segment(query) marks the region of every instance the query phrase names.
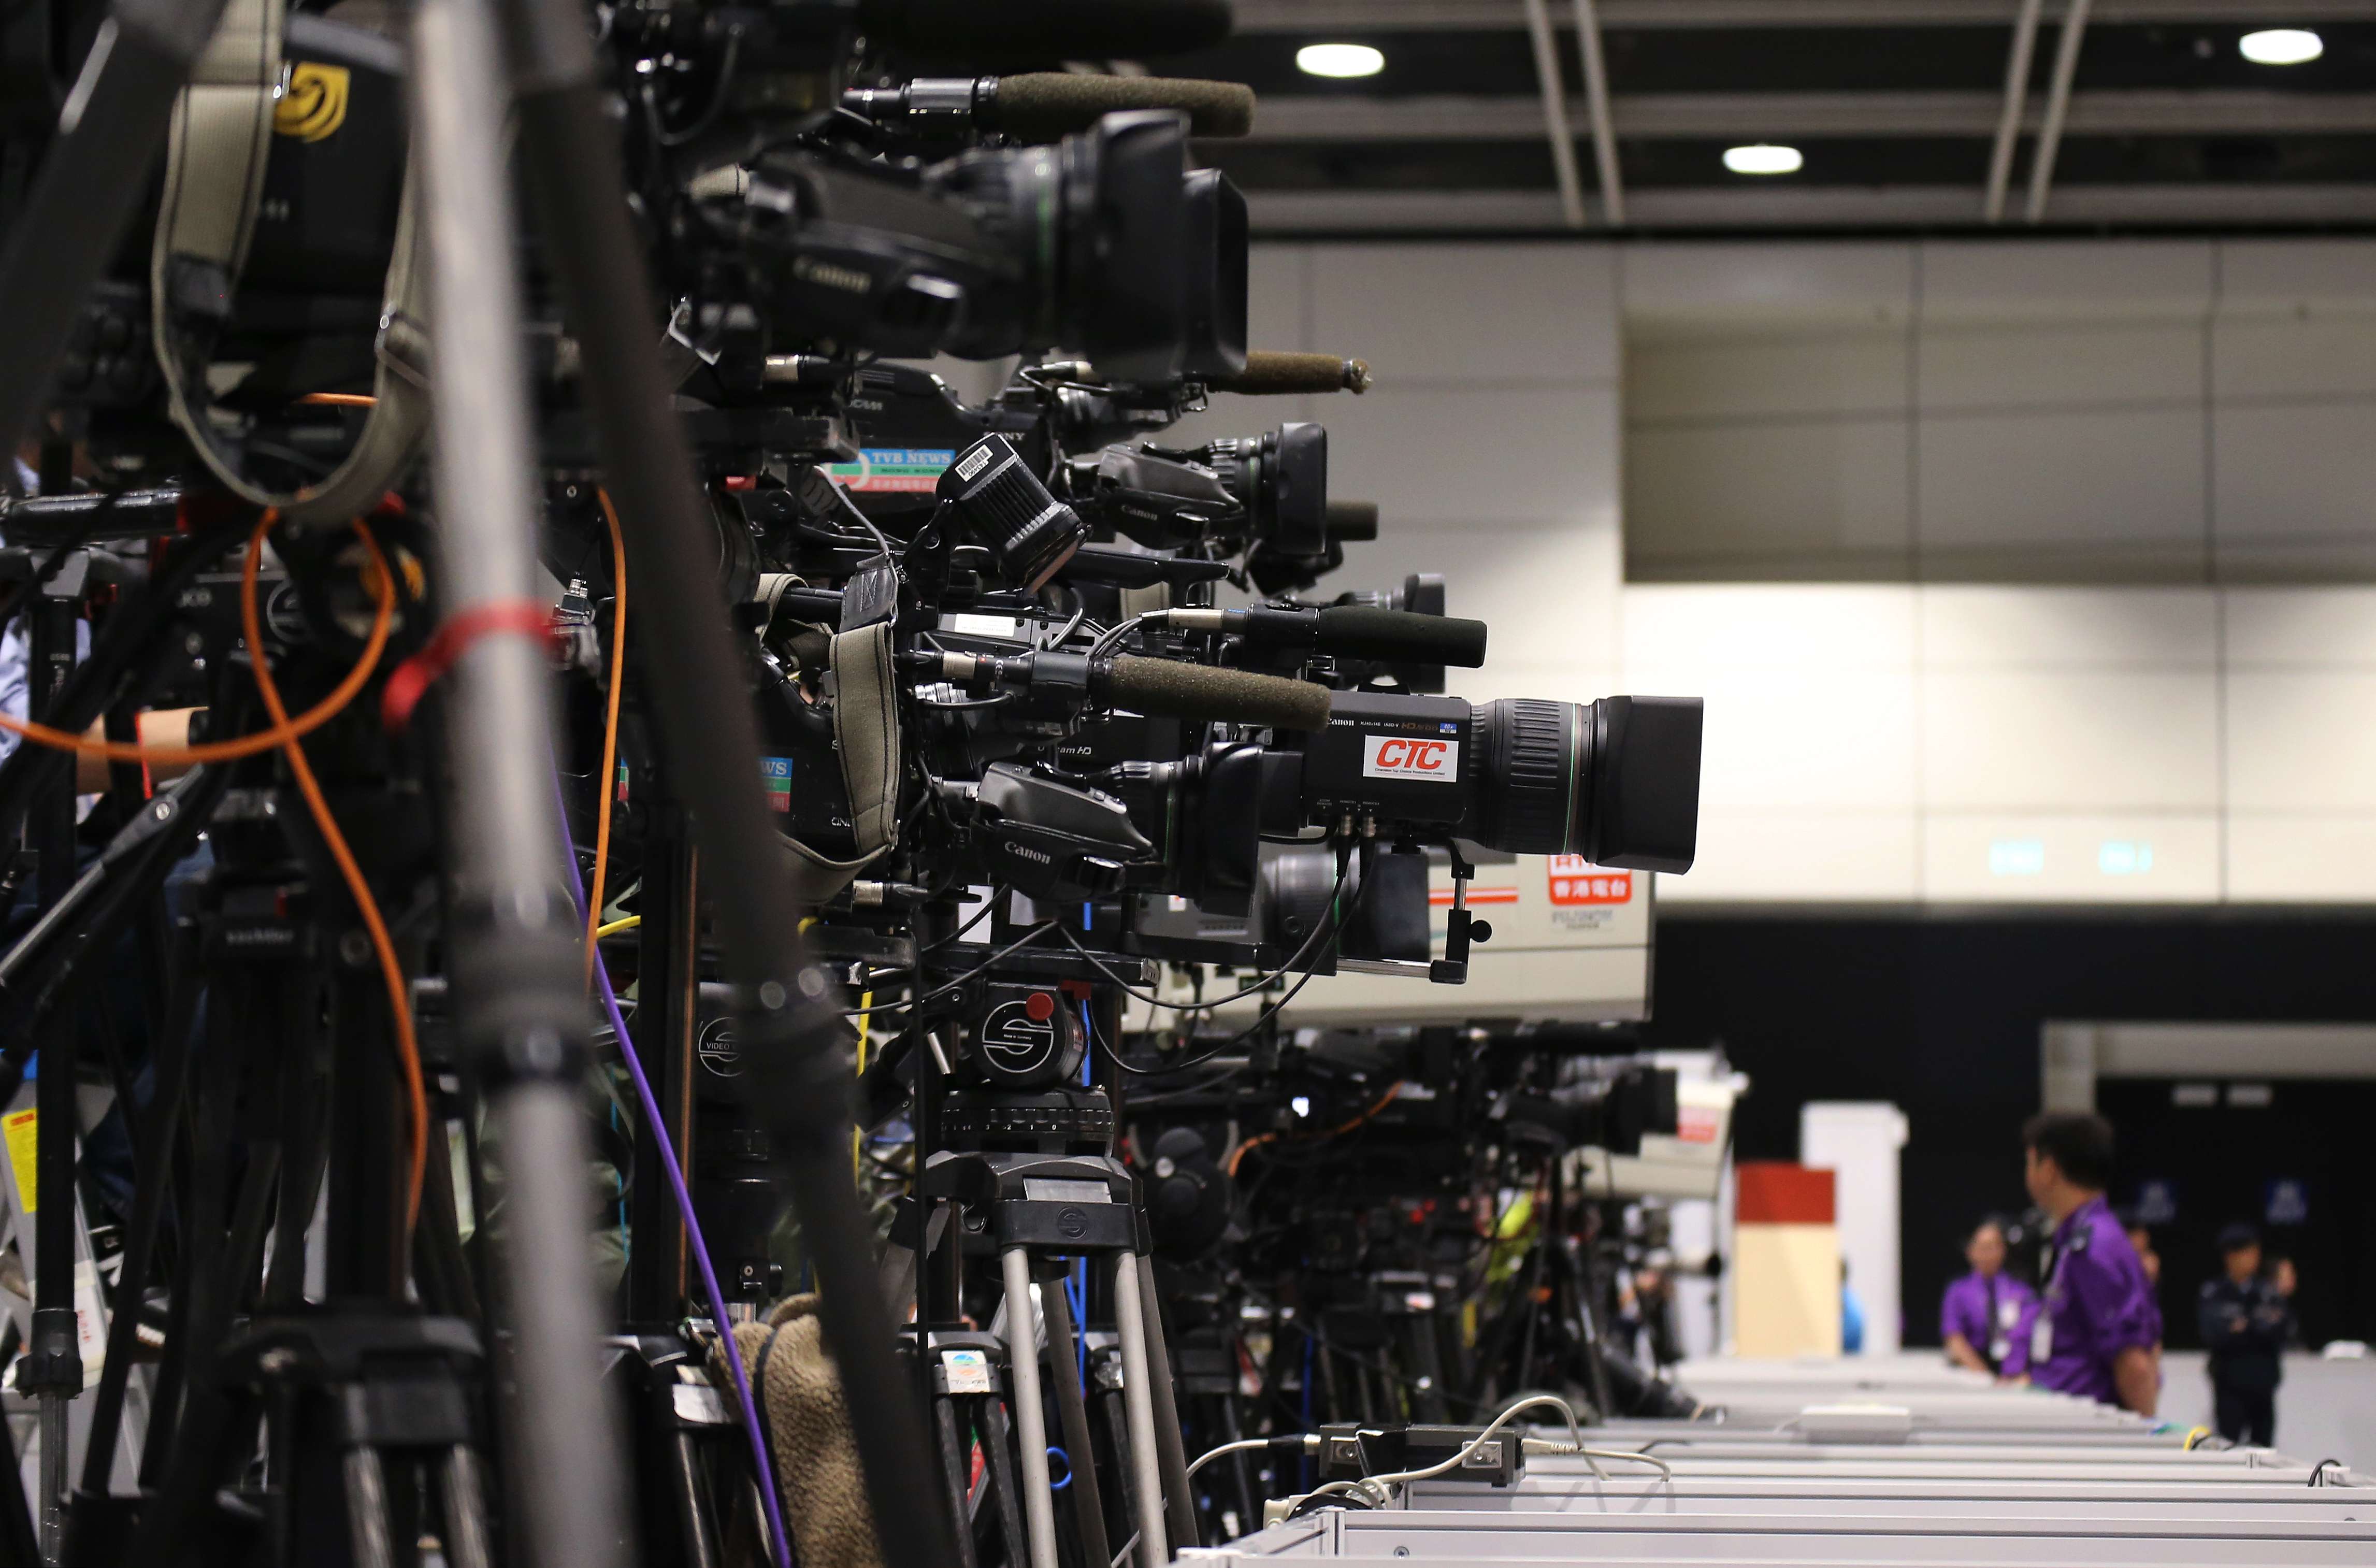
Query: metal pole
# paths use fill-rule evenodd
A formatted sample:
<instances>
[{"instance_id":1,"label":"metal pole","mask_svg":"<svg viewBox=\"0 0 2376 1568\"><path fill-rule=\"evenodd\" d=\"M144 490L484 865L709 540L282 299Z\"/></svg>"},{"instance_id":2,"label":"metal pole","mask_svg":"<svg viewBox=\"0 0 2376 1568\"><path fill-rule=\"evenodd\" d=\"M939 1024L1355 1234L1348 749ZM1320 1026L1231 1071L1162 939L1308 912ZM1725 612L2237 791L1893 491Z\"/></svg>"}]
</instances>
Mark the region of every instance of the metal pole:
<instances>
[{"instance_id":1,"label":"metal pole","mask_svg":"<svg viewBox=\"0 0 2376 1568\"><path fill-rule=\"evenodd\" d=\"M577 1094L588 1018L552 775L549 681L542 648L526 636L481 636L458 659L447 692L447 753L455 777L449 926L458 1032L491 1087L487 1104L504 1147L505 1216L499 1277L513 1334L506 1431L510 1492L527 1530L526 1562L599 1568L624 1562L626 1475L613 1412L601 1393L596 1351L603 1323L584 1235L587 1147ZM521 295L505 159L506 98L491 0L418 0L408 82L431 257L437 538L446 612L537 597L536 491L522 350Z\"/></svg>"},{"instance_id":2,"label":"metal pole","mask_svg":"<svg viewBox=\"0 0 2376 1568\"><path fill-rule=\"evenodd\" d=\"M76 1302L76 1008L70 1002L46 1009L39 1038L35 1213L35 1308L24 1387L39 1394L40 1541L44 1564L62 1562L68 1477L68 1405L83 1387ZM46 711L75 666L77 606L53 581L30 583L30 712ZM71 773L61 769L49 778L29 815L27 838L38 860L38 890L45 909L63 901L75 882L76 811ZM77 558L59 574L79 584L83 564Z\"/></svg>"},{"instance_id":3,"label":"metal pole","mask_svg":"<svg viewBox=\"0 0 2376 1568\"><path fill-rule=\"evenodd\" d=\"M2056 56L2039 134L2033 155L2026 213L2026 221L2035 225L2042 220L2068 109L2076 65L2087 22L2091 0L2071 0L2059 37Z\"/></svg>"},{"instance_id":4,"label":"metal pole","mask_svg":"<svg viewBox=\"0 0 2376 1568\"><path fill-rule=\"evenodd\" d=\"M883 1304L871 1229L849 1166L852 1076L839 998L828 975L809 962L799 932L802 912L761 791L755 713L714 572L715 538L659 356L660 321L629 213L612 92L597 69L583 7L574 0L505 0L525 166L529 172L548 261L588 371L581 383L594 417L647 629L645 668L670 778L693 815L727 972L743 999L737 1038L817 1271L824 1336L843 1384L885 1568L940 1568L955 1557L955 1530L935 1488L918 1492L913 1478L930 1473L924 1408L896 1364L893 1324Z\"/></svg>"},{"instance_id":5,"label":"metal pole","mask_svg":"<svg viewBox=\"0 0 2376 1568\"><path fill-rule=\"evenodd\" d=\"M2034 52L2036 33L2042 0L2023 0L2016 20L2007 65L2003 105L1992 148L1985 207L1985 220L1994 225L2002 220Z\"/></svg>"},{"instance_id":6,"label":"metal pole","mask_svg":"<svg viewBox=\"0 0 2376 1568\"><path fill-rule=\"evenodd\" d=\"M1170 1560L1151 1394L1151 1380L1138 1272L1134 1253L1123 1252L1114 1253L1114 1311L1123 1366L1125 1415L1131 1440L1130 1466L1133 1496L1140 1534L1140 1561L1144 1568L1165 1568Z\"/></svg>"},{"instance_id":7,"label":"metal pole","mask_svg":"<svg viewBox=\"0 0 2376 1568\"><path fill-rule=\"evenodd\" d=\"M1135 1254L1146 1336L1151 1408L1158 1447L1158 1464L1169 1508L1170 1531L1177 1545L1190 1548L1201 1546L1197 1516L1186 1468L1183 1430L1178 1411L1171 1362L1163 1326L1160 1298L1150 1255Z\"/></svg>"},{"instance_id":8,"label":"metal pole","mask_svg":"<svg viewBox=\"0 0 2376 1568\"><path fill-rule=\"evenodd\" d=\"M1546 0L1526 0L1525 8L1541 96L1546 132L1550 141L1565 220L1570 228L1580 229L1586 226L1580 175L1573 137L1566 113L1564 88Z\"/></svg>"},{"instance_id":9,"label":"metal pole","mask_svg":"<svg viewBox=\"0 0 2376 1568\"><path fill-rule=\"evenodd\" d=\"M1007 1247L1001 1255L1006 1306L1010 1384L1016 1413L1031 1568L1057 1568L1053 1513L1040 1373L1037 1330L1030 1287L1028 1253L1023 1247ZM1086 1462L1086 1456L1073 1456L1072 1464L1076 1470Z\"/></svg>"},{"instance_id":10,"label":"metal pole","mask_svg":"<svg viewBox=\"0 0 2376 1568\"><path fill-rule=\"evenodd\" d=\"M1605 220L1611 229L1624 226L1624 202L1602 38L1594 0L1574 0L1582 69Z\"/></svg>"}]
</instances>

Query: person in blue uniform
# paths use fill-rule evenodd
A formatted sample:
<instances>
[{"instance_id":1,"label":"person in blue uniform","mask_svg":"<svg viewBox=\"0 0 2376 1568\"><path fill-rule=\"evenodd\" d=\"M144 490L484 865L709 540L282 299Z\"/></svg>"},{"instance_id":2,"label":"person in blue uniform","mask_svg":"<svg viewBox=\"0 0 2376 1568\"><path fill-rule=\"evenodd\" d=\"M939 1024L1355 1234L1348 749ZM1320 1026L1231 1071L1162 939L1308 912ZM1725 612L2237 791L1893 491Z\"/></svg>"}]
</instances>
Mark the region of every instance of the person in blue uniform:
<instances>
[{"instance_id":1,"label":"person in blue uniform","mask_svg":"<svg viewBox=\"0 0 2376 1568\"><path fill-rule=\"evenodd\" d=\"M2037 1298L2027 1285L2003 1272L2008 1250L2002 1221L1992 1217L1978 1223L1966 1242L1965 1254L1972 1271L1950 1285L1942 1300L1941 1334L1949 1359L1960 1367L2009 1378L2022 1371L2022 1359L2015 1356L2016 1338Z\"/></svg>"},{"instance_id":2,"label":"person in blue uniform","mask_svg":"<svg viewBox=\"0 0 2376 1568\"><path fill-rule=\"evenodd\" d=\"M2092 1113L2046 1112L2033 1118L2024 1128L2025 1180L2030 1196L2055 1224L2041 1266L2042 1297L2030 1314L2023 1352L2026 1378L2037 1386L2118 1406L2149 1417L2156 1410L2159 1380L2153 1352L2160 1329L2151 1288L2131 1241L2105 1198L2114 1164L2114 1134L2109 1123Z\"/></svg>"},{"instance_id":3,"label":"person in blue uniform","mask_svg":"<svg viewBox=\"0 0 2376 1568\"><path fill-rule=\"evenodd\" d=\"M2273 1444L2275 1392L2282 1379L2282 1354L2292 1330L2292 1306L2274 1284L2261 1277L2262 1251L2259 1235L2249 1224L2228 1227L2219 1237L2224 1274L2202 1286L2197 1313L2214 1393L2215 1426L2223 1439L2265 1448Z\"/></svg>"}]
</instances>

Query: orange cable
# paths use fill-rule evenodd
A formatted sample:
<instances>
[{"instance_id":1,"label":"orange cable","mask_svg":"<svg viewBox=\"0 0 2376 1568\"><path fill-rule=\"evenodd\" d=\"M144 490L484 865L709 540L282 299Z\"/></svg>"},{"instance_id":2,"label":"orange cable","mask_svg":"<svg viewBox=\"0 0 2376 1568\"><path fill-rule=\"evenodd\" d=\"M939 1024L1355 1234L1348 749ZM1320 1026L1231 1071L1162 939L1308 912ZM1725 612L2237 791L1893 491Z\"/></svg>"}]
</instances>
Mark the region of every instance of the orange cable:
<instances>
[{"instance_id":1,"label":"orange cable","mask_svg":"<svg viewBox=\"0 0 2376 1568\"><path fill-rule=\"evenodd\" d=\"M400 1065L408 1092L410 1123L405 1254L409 1257L419 1212L425 1171L429 1114L422 1065L401 968L378 905L331 812L291 725L266 656L257 590L257 576L265 538L278 518L277 510L264 513L251 537L241 582L242 622L257 692L282 735L282 750L316 825L355 902L375 952L391 1006ZM375 575L379 611L374 643L363 663L368 666L392 616L395 588L388 563L366 524L359 517L351 526L367 551Z\"/></svg>"},{"instance_id":2,"label":"orange cable","mask_svg":"<svg viewBox=\"0 0 2376 1568\"><path fill-rule=\"evenodd\" d=\"M324 392L316 392L304 395L295 399L299 404L349 408L370 408L375 405L376 399L373 395Z\"/></svg>"},{"instance_id":3,"label":"orange cable","mask_svg":"<svg viewBox=\"0 0 2376 1568\"><path fill-rule=\"evenodd\" d=\"M343 710L371 676L384 649L394 620L395 588L374 541L373 558L382 564L374 623L359 662L327 697L293 720L283 719L267 729L224 741L176 746L97 740L0 713L0 728L46 747L122 762L149 765L192 765L236 760L262 754L317 730ZM250 642L252 660L263 661L261 640ZM268 513L255 537L257 540L278 516ZM252 540L247 575L251 579L255 568L255 547ZM369 537L360 521L355 527Z\"/></svg>"},{"instance_id":4,"label":"orange cable","mask_svg":"<svg viewBox=\"0 0 2376 1568\"><path fill-rule=\"evenodd\" d=\"M1399 1094L1402 1083L1398 1081L1362 1111L1336 1126L1305 1136L1310 1140L1318 1141L1341 1135L1359 1127L1380 1111ZM1266 1133L1244 1140L1232 1152L1226 1167L1226 1174L1234 1180L1240 1163L1245 1155L1260 1146L1277 1141L1278 1134Z\"/></svg>"},{"instance_id":5,"label":"orange cable","mask_svg":"<svg viewBox=\"0 0 2376 1568\"><path fill-rule=\"evenodd\" d=\"M598 778L598 817L594 859L588 900L584 985L590 990L598 955L597 932L601 919L615 790L614 771L624 671L624 643L626 626L627 582L623 534L617 514L606 491L598 487L596 493L608 526L613 566L614 610L602 757Z\"/></svg>"}]
</instances>

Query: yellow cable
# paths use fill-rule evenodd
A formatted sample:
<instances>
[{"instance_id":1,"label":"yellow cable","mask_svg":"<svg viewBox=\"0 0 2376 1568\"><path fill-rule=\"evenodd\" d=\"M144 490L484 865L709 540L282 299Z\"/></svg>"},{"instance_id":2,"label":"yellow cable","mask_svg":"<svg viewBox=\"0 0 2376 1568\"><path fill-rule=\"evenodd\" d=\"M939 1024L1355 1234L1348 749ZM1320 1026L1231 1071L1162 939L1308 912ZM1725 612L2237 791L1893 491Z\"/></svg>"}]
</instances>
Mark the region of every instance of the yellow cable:
<instances>
[{"instance_id":1,"label":"yellow cable","mask_svg":"<svg viewBox=\"0 0 2376 1568\"><path fill-rule=\"evenodd\" d=\"M593 936L597 940L638 928L641 921L640 915L633 915L597 926L594 930Z\"/></svg>"},{"instance_id":2,"label":"yellow cable","mask_svg":"<svg viewBox=\"0 0 2376 1568\"><path fill-rule=\"evenodd\" d=\"M607 524L612 549L614 599L603 746L598 779L598 810L593 866L588 891L583 985L590 992L600 929L616 783L614 777L624 667L624 646L626 624L627 573L621 524L606 491L597 488L597 496ZM613 929L627 929L614 922Z\"/></svg>"}]
</instances>

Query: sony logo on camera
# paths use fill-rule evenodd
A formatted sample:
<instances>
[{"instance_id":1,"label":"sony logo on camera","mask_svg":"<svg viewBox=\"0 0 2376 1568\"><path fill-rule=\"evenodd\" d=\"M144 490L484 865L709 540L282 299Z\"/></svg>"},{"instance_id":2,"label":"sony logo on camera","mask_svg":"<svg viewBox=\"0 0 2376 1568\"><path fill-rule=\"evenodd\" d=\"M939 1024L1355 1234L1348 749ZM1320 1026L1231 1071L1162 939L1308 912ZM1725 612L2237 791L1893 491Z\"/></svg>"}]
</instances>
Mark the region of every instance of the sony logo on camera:
<instances>
[{"instance_id":1,"label":"sony logo on camera","mask_svg":"<svg viewBox=\"0 0 2376 1568\"><path fill-rule=\"evenodd\" d=\"M1372 735L1365 738L1362 770L1363 777L1406 778L1451 783L1459 781L1459 741L1402 735Z\"/></svg>"}]
</instances>

